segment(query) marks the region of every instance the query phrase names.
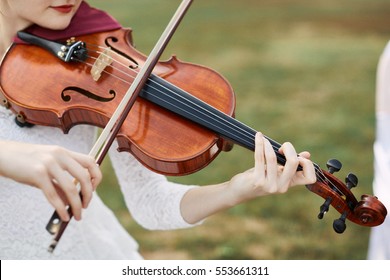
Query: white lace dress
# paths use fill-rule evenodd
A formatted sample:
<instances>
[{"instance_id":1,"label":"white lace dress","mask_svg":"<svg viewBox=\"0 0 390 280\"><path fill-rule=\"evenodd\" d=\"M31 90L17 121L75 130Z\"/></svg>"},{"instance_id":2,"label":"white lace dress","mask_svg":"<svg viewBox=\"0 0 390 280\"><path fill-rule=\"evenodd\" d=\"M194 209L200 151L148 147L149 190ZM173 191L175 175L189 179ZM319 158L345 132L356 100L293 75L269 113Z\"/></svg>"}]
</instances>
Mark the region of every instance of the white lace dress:
<instances>
[{"instance_id":1,"label":"white lace dress","mask_svg":"<svg viewBox=\"0 0 390 280\"><path fill-rule=\"evenodd\" d=\"M53 213L53 209L40 190L17 183L9 179L0 177L0 259L138 259L142 258L138 252L138 245L119 223L111 211L107 208L96 194L87 210L83 211L83 219L79 222L72 220L53 254L48 253L47 249L52 237L45 229L46 224ZM147 229L170 229L183 228L191 226L184 221L180 213L179 206L183 194L190 188L196 186L186 186L168 182L165 177L154 173L145 168L127 152L118 153L113 146L110 151L110 156L118 178L125 200L130 212L136 221ZM0 105L0 139L6 139L33 143L61 145L69 149L84 153L88 153L93 143L96 131L94 127L80 125L72 128L69 134L64 135L60 129L47 127L37 126L30 128L19 128L14 121L14 114Z\"/></svg>"}]
</instances>

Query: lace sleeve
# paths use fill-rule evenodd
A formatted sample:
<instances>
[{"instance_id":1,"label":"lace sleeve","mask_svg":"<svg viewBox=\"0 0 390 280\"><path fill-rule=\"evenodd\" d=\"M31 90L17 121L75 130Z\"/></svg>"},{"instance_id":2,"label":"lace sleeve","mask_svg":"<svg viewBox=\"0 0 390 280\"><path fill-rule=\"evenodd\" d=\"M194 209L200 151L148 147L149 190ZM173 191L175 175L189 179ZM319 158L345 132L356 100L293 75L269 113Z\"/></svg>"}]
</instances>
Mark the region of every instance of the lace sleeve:
<instances>
[{"instance_id":1,"label":"lace sleeve","mask_svg":"<svg viewBox=\"0 0 390 280\"><path fill-rule=\"evenodd\" d=\"M183 196L188 190L198 186L190 186L169 182L165 176L153 172L149 170L140 163L130 154L126 152L116 152L117 145L115 142L109 153L113 167L116 173L127 206L134 219L143 227L153 230L187 228L195 225L187 223L183 218L180 211L180 203Z\"/></svg>"}]
</instances>

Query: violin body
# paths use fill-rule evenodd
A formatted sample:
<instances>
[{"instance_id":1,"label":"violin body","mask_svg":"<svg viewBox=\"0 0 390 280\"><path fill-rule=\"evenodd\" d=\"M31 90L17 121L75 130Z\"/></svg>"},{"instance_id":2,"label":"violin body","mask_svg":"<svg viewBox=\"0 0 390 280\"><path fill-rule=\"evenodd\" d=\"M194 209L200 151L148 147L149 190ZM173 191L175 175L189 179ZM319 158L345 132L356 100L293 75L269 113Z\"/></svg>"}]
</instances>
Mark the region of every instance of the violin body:
<instances>
[{"instance_id":1,"label":"violin body","mask_svg":"<svg viewBox=\"0 0 390 280\"><path fill-rule=\"evenodd\" d=\"M14 44L8 51L0 69L0 82L3 95L3 103L16 113L19 119L33 124L53 126L60 128L66 133L76 124L88 124L100 127L105 126L129 87L132 80L147 58L134 48L130 29L119 29L114 31L104 32L77 38L86 42L87 46L98 46L109 47L116 57L111 66L106 68L98 81L94 81L90 71L96 59L96 55L88 57L85 63L67 63L60 60L42 48L34 45ZM138 98L131 110L117 137L120 151L129 151L143 164L154 171L167 175L183 175L195 172L210 163L221 150L229 150L232 146L216 134L188 120L182 118L142 98ZM169 61L157 63L153 73L176 85L228 115L234 115L235 103L234 93L228 82L220 75L211 69L193 64L181 62L173 56ZM48 77L42 80L42 72Z\"/></svg>"}]
</instances>

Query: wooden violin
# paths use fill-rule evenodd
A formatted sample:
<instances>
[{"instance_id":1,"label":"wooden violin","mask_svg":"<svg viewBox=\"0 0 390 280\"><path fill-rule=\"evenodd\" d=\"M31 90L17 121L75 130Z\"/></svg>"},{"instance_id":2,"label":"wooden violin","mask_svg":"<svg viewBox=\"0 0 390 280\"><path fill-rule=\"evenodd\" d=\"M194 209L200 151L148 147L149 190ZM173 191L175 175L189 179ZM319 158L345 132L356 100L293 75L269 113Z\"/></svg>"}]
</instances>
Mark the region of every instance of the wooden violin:
<instances>
[{"instance_id":1,"label":"wooden violin","mask_svg":"<svg viewBox=\"0 0 390 280\"><path fill-rule=\"evenodd\" d=\"M19 122L58 127L66 133L76 124L89 124L100 127L104 127L138 71L145 61L145 56L134 48L130 29L120 29L112 31L82 36L65 41L53 42L27 34L20 34L21 38L31 44L14 44L5 55L0 68L0 82L2 103L16 114ZM229 151L234 143L253 151L255 146L255 130L234 118L235 100L234 93L229 83L220 74L209 68L180 61L173 56L169 61L161 62L157 64L120 130L116 138L119 144L119 150L130 152L146 167L156 172L167 175L183 175L195 172L205 167L222 151ZM341 164L335 160L330 160L327 172L314 163L317 179L316 183L306 186L309 190L324 198L325 202L320 208L319 219L333 206L342 216L334 222L334 230L339 233L344 232L346 219L363 226L377 226L383 222L387 214L386 207L374 196L364 194L359 202L352 193L351 188L357 185L357 178L354 174L347 175L346 184L331 174L341 168ZM269 137L264 136L270 141L277 156L278 164L285 165L285 157L278 152L281 145ZM51 73L51 79L41 79L41 72Z\"/></svg>"}]
</instances>

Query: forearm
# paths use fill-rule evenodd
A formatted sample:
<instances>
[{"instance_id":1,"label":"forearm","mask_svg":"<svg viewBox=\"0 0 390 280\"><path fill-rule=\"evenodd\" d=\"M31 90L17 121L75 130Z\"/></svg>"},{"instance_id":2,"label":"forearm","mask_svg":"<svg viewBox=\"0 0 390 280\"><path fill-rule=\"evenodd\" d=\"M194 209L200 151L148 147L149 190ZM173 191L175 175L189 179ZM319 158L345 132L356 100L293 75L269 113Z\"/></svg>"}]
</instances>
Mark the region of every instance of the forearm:
<instances>
[{"instance_id":1,"label":"forearm","mask_svg":"<svg viewBox=\"0 0 390 280\"><path fill-rule=\"evenodd\" d=\"M229 182L227 182L216 185L210 185L192 189L187 192L183 197L180 206L181 213L184 220L190 224L196 223L218 212L229 208L237 204L239 202L237 200L231 192L228 187Z\"/></svg>"}]
</instances>

